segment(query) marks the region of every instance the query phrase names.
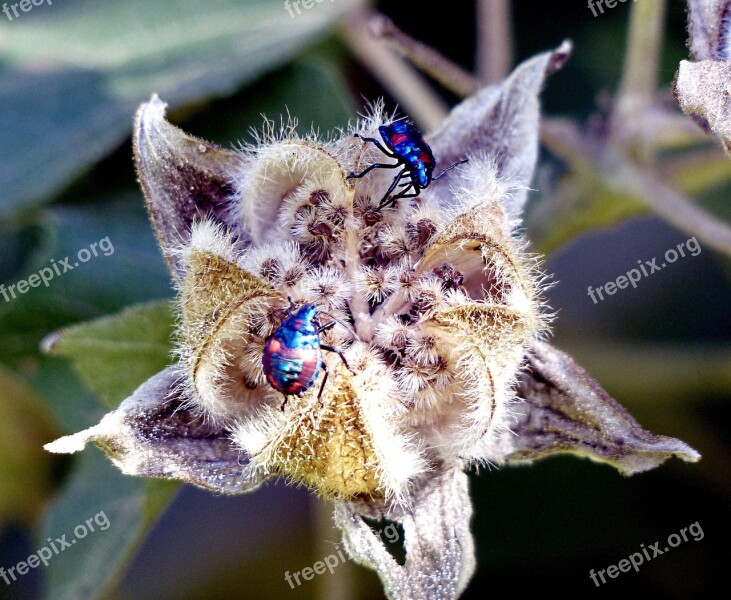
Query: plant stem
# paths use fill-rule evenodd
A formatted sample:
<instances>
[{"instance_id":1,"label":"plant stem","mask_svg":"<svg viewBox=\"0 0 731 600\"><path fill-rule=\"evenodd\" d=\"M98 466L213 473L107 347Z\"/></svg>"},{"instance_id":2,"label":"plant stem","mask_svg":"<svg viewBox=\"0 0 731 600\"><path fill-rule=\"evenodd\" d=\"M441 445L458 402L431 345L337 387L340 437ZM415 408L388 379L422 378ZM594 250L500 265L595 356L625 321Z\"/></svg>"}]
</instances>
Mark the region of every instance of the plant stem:
<instances>
[{"instance_id":1,"label":"plant stem","mask_svg":"<svg viewBox=\"0 0 731 600\"><path fill-rule=\"evenodd\" d=\"M731 257L731 227L713 216L668 185L647 168L643 169L625 161L614 173L613 178L627 191L643 201L650 210L681 231L697 237L700 242Z\"/></svg>"},{"instance_id":2,"label":"plant stem","mask_svg":"<svg viewBox=\"0 0 731 600\"><path fill-rule=\"evenodd\" d=\"M723 395L731 393L731 348L723 344L669 345L665 343L630 343L605 337L595 338L578 337L569 333L557 336L557 345L577 358L586 369L613 393L620 397L630 397L642 400L642 404L648 407L669 409L688 404L689 398L713 394Z\"/></svg>"},{"instance_id":3,"label":"plant stem","mask_svg":"<svg viewBox=\"0 0 731 600\"><path fill-rule=\"evenodd\" d=\"M618 93L615 110L613 115L614 129L621 132L634 130L633 124L636 119L641 119L643 113L654 101L657 83L657 78L665 15L665 0L644 0L632 3L627 48L623 69L623 74Z\"/></svg>"},{"instance_id":4,"label":"plant stem","mask_svg":"<svg viewBox=\"0 0 731 600\"><path fill-rule=\"evenodd\" d=\"M731 227L710 214L662 180L650 167L643 167L599 148L595 148L586 142L573 122L559 119L544 119L541 128L541 140L549 150L569 163L575 171L593 170L606 186L624 194L632 195L647 206L649 210L681 231L697 237L700 242L727 255L731 255Z\"/></svg>"},{"instance_id":5,"label":"plant stem","mask_svg":"<svg viewBox=\"0 0 731 600\"><path fill-rule=\"evenodd\" d=\"M396 26L391 19L384 15L378 13L370 20L369 27L373 36L384 41L422 71L437 81L448 90L461 97L467 97L479 89L480 84L470 73L432 48L408 35Z\"/></svg>"},{"instance_id":6,"label":"plant stem","mask_svg":"<svg viewBox=\"0 0 731 600\"><path fill-rule=\"evenodd\" d=\"M478 78L484 84L493 84L499 82L509 74L512 63L512 46L511 7L510 0L477 0L476 4L478 33L477 38L478 47L476 59Z\"/></svg>"},{"instance_id":7,"label":"plant stem","mask_svg":"<svg viewBox=\"0 0 731 600\"><path fill-rule=\"evenodd\" d=\"M447 105L435 93L420 74L400 57L395 55L381 43L373 38L366 30L373 13L365 9L356 9L348 14L343 23L341 30L344 39L354 54L399 102L407 113L426 131L434 129L444 120L448 111Z\"/></svg>"},{"instance_id":8,"label":"plant stem","mask_svg":"<svg viewBox=\"0 0 731 600\"><path fill-rule=\"evenodd\" d=\"M341 539L341 534L334 524L333 517L333 504L312 495L312 509L313 513L316 556L321 560L333 554L337 555L337 546ZM356 594L353 584L353 574L354 568L352 562L339 562L333 573L316 578L317 593L316 597L325 600L340 600L344 598L354 598ZM345 550L340 546L341 552L346 555Z\"/></svg>"}]
</instances>

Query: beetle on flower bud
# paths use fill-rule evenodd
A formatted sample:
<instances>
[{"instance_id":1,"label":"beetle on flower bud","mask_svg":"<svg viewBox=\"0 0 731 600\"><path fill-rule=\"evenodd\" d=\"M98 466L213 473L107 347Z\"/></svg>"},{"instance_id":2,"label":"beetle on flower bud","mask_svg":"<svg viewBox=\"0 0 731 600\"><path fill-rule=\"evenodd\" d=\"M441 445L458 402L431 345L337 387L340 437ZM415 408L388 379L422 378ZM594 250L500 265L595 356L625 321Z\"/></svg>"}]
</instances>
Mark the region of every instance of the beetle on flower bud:
<instances>
[{"instance_id":1,"label":"beetle on flower bud","mask_svg":"<svg viewBox=\"0 0 731 600\"><path fill-rule=\"evenodd\" d=\"M396 159L397 163L374 163L358 174L352 172L348 175L348 179L359 179L374 169L383 168L387 169L403 167L396 176L375 210L378 211L387 206L395 204L397 199L416 197L434 181L439 179L452 169L461 164L466 163L467 159L458 161L446 168L439 175L433 176L436 160L430 147L419 130L410 121L400 120L380 126L378 130L386 146L385 148L377 139L356 134L354 135L366 142L371 142L388 157ZM391 196L391 194L399 184L403 189Z\"/></svg>"},{"instance_id":2,"label":"beetle on flower bud","mask_svg":"<svg viewBox=\"0 0 731 600\"><path fill-rule=\"evenodd\" d=\"M135 159L155 229L178 288L179 361L154 376L96 426L45 446L52 452L78 452L89 441L99 444L125 473L181 479L218 492L245 493L274 476L304 486L335 504L335 520L349 556L378 572L389 600L455 600L465 589L475 568L475 549L470 529L472 507L466 470L484 464L522 464L560 453L572 453L611 464L627 475L653 468L672 455L694 462L700 455L681 441L648 433L568 356L545 342L548 319L541 300L543 278L517 229L538 153L538 94L546 77L566 62L570 44L525 61L503 84L488 87L461 104L429 138L436 155L447 164L469 157L469 163L443 182L430 186L435 161L420 133L385 116L381 104L349 131L365 140L380 130L402 169L379 204L388 177L373 164L371 178L347 177L363 158L348 134L325 140L297 137L293 127L263 133L256 145L234 152L189 136L165 120L165 104L156 96L138 111L134 139ZM404 529L405 561L397 562L369 524L384 518ZM340 344L353 370L330 367L330 378L318 395L303 392L314 385L331 351ZM419 196L389 211L380 210L398 198ZM318 314L326 314L342 327L317 323ZM288 410L280 410L278 391L288 396ZM284 319L281 299L293 298ZM390 196L400 181L405 189Z\"/></svg>"},{"instance_id":3,"label":"beetle on flower bud","mask_svg":"<svg viewBox=\"0 0 731 600\"><path fill-rule=\"evenodd\" d=\"M286 318L269 338L265 342L262 360L264 373L268 382L272 387L285 395L285 401L281 407L283 411L289 395L300 395L309 389L317 380L321 371L325 372L318 396L319 403L329 374L329 369L322 359L322 350L334 352L338 354L346 367L350 370L346 358L341 350L330 345L320 344L320 334L337 324L335 320L320 326L315 320L318 314L318 308L313 304L305 304L292 314L293 305L290 300L291 305Z\"/></svg>"}]
</instances>

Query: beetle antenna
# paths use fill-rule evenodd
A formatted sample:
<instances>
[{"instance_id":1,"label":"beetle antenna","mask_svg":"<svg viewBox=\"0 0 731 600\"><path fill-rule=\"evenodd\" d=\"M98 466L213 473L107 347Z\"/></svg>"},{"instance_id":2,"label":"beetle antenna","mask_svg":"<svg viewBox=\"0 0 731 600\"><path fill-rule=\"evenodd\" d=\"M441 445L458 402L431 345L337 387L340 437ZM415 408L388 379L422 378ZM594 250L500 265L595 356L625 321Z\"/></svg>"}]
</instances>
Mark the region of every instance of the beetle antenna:
<instances>
[{"instance_id":1,"label":"beetle antenna","mask_svg":"<svg viewBox=\"0 0 731 600\"><path fill-rule=\"evenodd\" d=\"M353 337L356 341L361 341L359 337L355 331L347 324L333 315L325 311L318 310L319 313L330 317L336 322L345 328Z\"/></svg>"},{"instance_id":2,"label":"beetle antenna","mask_svg":"<svg viewBox=\"0 0 731 600\"><path fill-rule=\"evenodd\" d=\"M436 176L432 178L432 182L439 179L449 171L453 169L458 166L468 162L469 159L464 159L453 164L446 168L440 173Z\"/></svg>"}]
</instances>

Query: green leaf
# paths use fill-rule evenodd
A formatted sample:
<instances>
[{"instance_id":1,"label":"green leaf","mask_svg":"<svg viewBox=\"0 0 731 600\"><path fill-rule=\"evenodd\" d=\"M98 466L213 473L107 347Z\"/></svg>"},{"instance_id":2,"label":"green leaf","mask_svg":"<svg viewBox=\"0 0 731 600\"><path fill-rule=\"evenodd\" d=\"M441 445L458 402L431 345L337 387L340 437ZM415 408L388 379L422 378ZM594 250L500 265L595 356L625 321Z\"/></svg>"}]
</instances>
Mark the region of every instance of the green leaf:
<instances>
[{"instance_id":1,"label":"green leaf","mask_svg":"<svg viewBox=\"0 0 731 600\"><path fill-rule=\"evenodd\" d=\"M581 157L572 157L573 169L552 185L549 192L529 208L526 219L526 226L533 251L544 254L549 254L583 233L612 227L630 218L647 215L650 203L638 195L637 186L626 185L621 177L609 171L595 167ZM719 165L713 155L700 156L691 169L687 166L683 169L668 161L667 172L669 178L681 192L706 192L706 203L711 196L708 189L728 177L728 165ZM712 211L717 218L722 217L728 206L727 195L720 195L722 199ZM683 230L682 221L673 221L667 213L662 217L678 229ZM697 224L684 230L701 238ZM715 193L721 194L726 190L722 188Z\"/></svg>"},{"instance_id":2,"label":"green leaf","mask_svg":"<svg viewBox=\"0 0 731 600\"><path fill-rule=\"evenodd\" d=\"M0 460L0 528L9 519L30 521L34 517L51 490L53 462L42 449L43 444L54 438L56 433L41 402L31 389L13 373L0 366Z\"/></svg>"},{"instance_id":3,"label":"green leaf","mask_svg":"<svg viewBox=\"0 0 731 600\"><path fill-rule=\"evenodd\" d=\"M144 381L171 363L171 334L174 322L168 302L155 302L126 309L118 314L67 328L53 334L46 339L43 347L50 353L71 358L75 368L88 386L99 395L108 407L114 408Z\"/></svg>"},{"instance_id":4,"label":"green leaf","mask_svg":"<svg viewBox=\"0 0 731 600\"><path fill-rule=\"evenodd\" d=\"M38 243L43 234L41 227L34 223L30 224L22 223L0 222L0 239L4 240L0 247L0 276L3 281L16 280L24 275L21 270L28 260L33 246Z\"/></svg>"},{"instance_id":5,"label":"green leaf","mask_svg":"<svg viewBox=\"0 0 731 600\"><path fill-rule=\"evenodd\" d=\"M144 210L141 194L103 196L103 210L97 206L59 207L43 212L37 222L44 235L38 236L41 240L22 266L4 276L4 294L0 294L0 330L4 336L0 347L0 360L15 366L37 360L39 342L52 331L74 322L90 320L119 310L128 305L171 296L170 277ZM46 286L42 284L19 293L17 287L18 281L26 281L43 269L49 269L53 276ZM79 252L85 259L93 243L97 254L84 262L79 261ZM66 272L61 264L67 257L72 270ZM59 265L57 275L53 268L54 264Z\"/></svg>"},{"instance_id":6,"label":"green leaf","mask_svg":"<svg viewBox=\"0 0 731 600\"><path fill-rule=\"evenodd\" d=\"M106 412L99 399L80 379L71 362L48 356L39 356L34 359L29 359L23 363L23 373L28 382L41 397L44 402L46 410L52 419L63 432L72 432L87 428L100 420Z\"/></svg>"},{"instance_id":7,"label":"green leaf","mask_svg":"<svg viewBox=\"0 0 731 600\"><path fill-rule=\"evenodd\" d=\"M553 191L538 202L528 210L526 223L532 251L542 254L549 254L569 242L575 237L585 232L611 227L629 218L647 213L647 208L640 200L607 187L597 174L583 171L569 174L555 185Z\"/></svg>"},{"instance_id":8,"label":"green leaf","mask_svg":"<svg viewBox=\"0 0 731 600\"><path fill-rule=\"evenodd\" d=\"M45 571L46 579L43 597L49 600L90 600L100 597L111 588L122 573L157 517L169 503L178 486L167 481L154 481L124 476L97 450L89 450L80 457L78 467L65 490L52 507L44 524L37 547L50 547L53 554ZM62 544L53 541L63 536L70 545L55 554L52 542L58 550Z\"/></svg>"},{"instance_id":9,"label":"green leaf","mask_svg":"<svg viewBox=\"0 0 731 600\"><path fill-rule=\"evenodd\" d=\"M349 121L357 116L357 109L341 71L341 65L321 51L316 51L253 84L237 96L216 102L202 111L183 126L184 130L193 132L204 139L213 141L225 147L249 135L251 130L261 130L265 117L279 124L281 118L286 119L288 114L298 121L298 131L302 136L314 128L324 136L333 129L346 127ZM312 101L313 90L317 90L318 97L316 102Z\"/></svg>"},{"instance_id":10,"label":"green leaf","mask_svg":"<svg viewBox=\"0 0 731 600\"><path fill-rule=\"evenodd\" d=\"M8 214L27 203L41 201L85 167L112 151L128 134L137 105L156 92L174 107L208 98L227 95L265 71L285 63L302 47L330 25L357 0L322 3L291 18L283 3L266 0L180 0L174 3L152 3L144 0L69 2L38 6L3 29L3 58L0 62L0 132L0 155L5 157L0 166L0 179L3 183L0 215Z\"/></svg>"}]
</instances>

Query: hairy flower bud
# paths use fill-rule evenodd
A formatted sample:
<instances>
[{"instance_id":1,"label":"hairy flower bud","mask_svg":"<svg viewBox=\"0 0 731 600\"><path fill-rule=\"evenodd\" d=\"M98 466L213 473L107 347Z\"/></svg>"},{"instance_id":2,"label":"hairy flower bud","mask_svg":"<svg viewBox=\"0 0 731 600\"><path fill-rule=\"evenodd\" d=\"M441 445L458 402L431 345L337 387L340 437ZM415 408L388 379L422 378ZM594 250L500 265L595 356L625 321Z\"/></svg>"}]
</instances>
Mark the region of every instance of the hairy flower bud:
<instances>
[{"instance_id":1,"label":"hairy flower bud","mask_svg":"<svg viewBox=\"0 0 731 600\"><path fill-rule=\"evenodd\" d=\"M566 61L568 44L523 63L502 85L486 88L458 107L429 141L440 164L468 160L412 197L378 208L394 172L376 168L360 179L346 177L384 158L350 133L372 138L387 120L378 107L348 133L327 141L298 137L290 126L277 133L267 129L255 145L238 152L224 150L185 134L164 120L164 104L156 97L140 108L136 122L135 157L151 216L178 288L179 362L151 379L97 426L48 445L53 452L76 452L91 440L102 446L124 472L182 479L213 490L246 493L273 475L305 486L336 503L336 519L353 558L378 571L390 598L457 598L474 570L474 546L469 530L471 508L465 471L471 464L523 462L566 451L611 463L627 474L651 468L673 454L695 461L699 456L682 442L646 433L571 360L543 342L548 324L540 299L542 276L516 228L537 155L538 93L546 76ZM281 346L282 327L295 308L312 304L323 350L321 374L315 369L305 392L285 397L263 371L263 352L269 338ZM394 560L364 520L386 517L404 526L407 554L403 566Z\"/></svg>"}]
</instances>

